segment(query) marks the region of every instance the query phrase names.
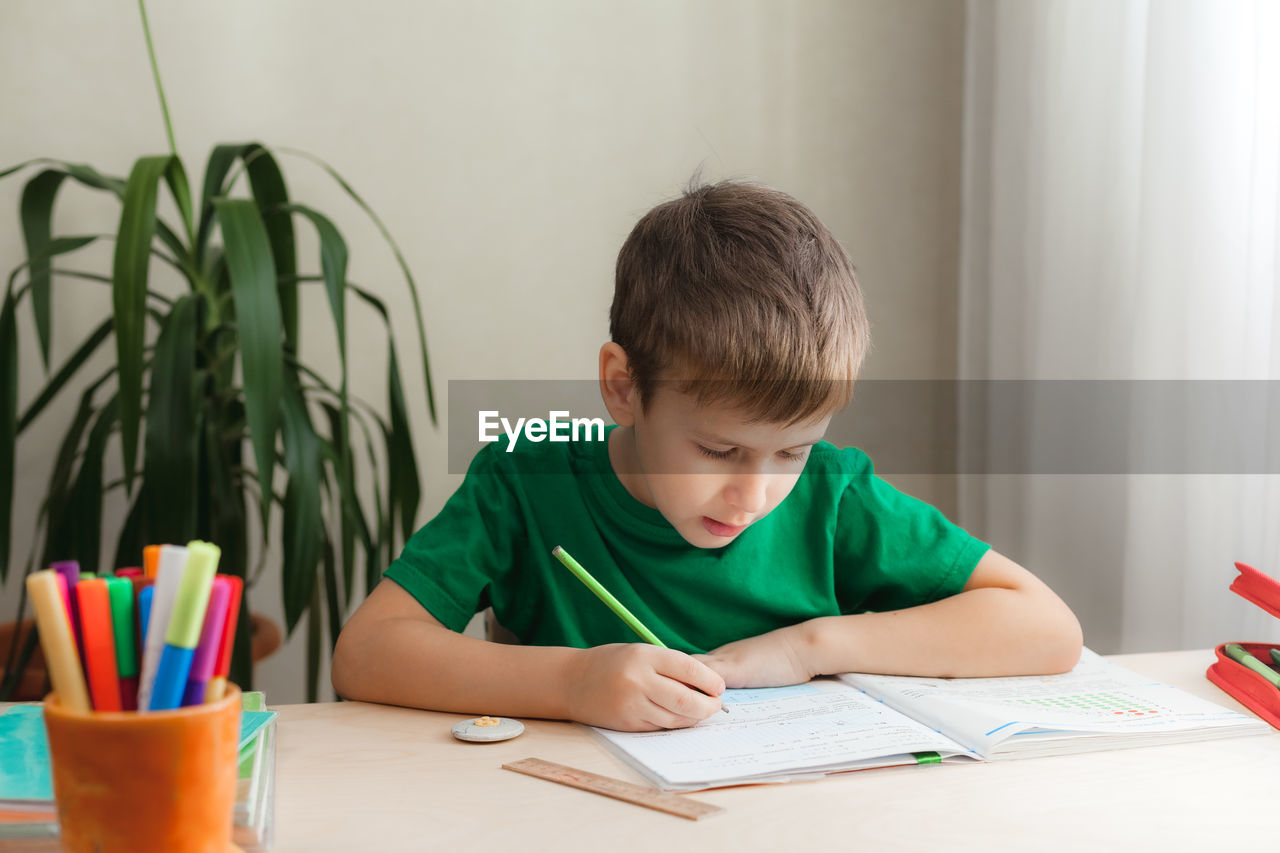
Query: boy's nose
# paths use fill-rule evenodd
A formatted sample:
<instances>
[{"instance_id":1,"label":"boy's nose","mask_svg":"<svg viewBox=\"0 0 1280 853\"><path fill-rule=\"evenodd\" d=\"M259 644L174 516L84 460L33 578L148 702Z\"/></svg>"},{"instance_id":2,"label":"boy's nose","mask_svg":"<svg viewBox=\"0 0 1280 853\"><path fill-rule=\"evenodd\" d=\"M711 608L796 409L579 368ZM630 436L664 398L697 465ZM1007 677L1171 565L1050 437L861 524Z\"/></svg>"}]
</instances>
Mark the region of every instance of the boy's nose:
<instances>
[{"instance_id":1,"label":"boy's nose","mask_svg":"<svg viewBox=\"0 0 1280 853\"><path fill-rule=\"evenodd\" d=\"M758 512L764 507L767 497L766 491L767 479L765 475L758 473L733 475L725 492L725 498L730 505L748 514L754 514Z\"/></svg>"}]
</instances>

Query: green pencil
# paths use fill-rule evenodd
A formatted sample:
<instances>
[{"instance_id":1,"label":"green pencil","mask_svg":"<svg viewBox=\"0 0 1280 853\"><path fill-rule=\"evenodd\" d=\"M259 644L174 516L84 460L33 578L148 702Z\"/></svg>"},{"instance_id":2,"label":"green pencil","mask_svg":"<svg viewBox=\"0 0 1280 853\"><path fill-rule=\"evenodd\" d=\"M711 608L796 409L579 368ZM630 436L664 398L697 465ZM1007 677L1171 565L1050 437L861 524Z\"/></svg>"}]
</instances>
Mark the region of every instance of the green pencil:
<instances>
[{"instance_id":1,"label":"green pencil","mask_svg":"<svg viewBox=\"0 0 1280 853\"><path fill-rule=\"evenodd\" d=\"M553 555L634 631L646 642L664 648L668 647L635 617L632 613L597 581L570 555L558 544L552 551ZM722 705L721 712L728 713L728 708Z\"/></svg>"},{"instance_id":2,"label":"green pencil","mask_svg":"<svg viewBox=\"0 0 1280 853\"><path fill-rule=\"evenodd\" d=\"M665 648L665 644L645 626L620 602L591 576L567 551L558 545L553 549L552 554L634 631L648 643Z\"/></svg>"}]
</instances>

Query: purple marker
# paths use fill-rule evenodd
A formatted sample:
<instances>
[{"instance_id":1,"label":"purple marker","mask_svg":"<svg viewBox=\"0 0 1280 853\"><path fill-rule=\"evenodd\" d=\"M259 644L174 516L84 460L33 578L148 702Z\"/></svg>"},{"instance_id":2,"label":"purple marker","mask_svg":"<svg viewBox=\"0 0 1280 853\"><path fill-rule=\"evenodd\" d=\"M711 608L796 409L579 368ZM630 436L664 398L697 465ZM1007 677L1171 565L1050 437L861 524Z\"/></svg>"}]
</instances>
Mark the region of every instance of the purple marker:
<instances>
[{"instance_id":1,"label":"purple marker","mask_svg":"<svg viewBox=\"0 0 1280 853\"><path fill-rule=\"evenodd\" d=\"M215 576L210 594L199 640L192 660L190 673L182 701L183 706L203 704L208 681L212 677L220 646L232 590L230 581L221 576Z\"/></svg>"},{"instance_id":2,"label":"purple marker","mask_svg":"<svg viewBox=\"0 0 1280 853\"><path fill-rule=\"evenodd\" d=\"M83 640L81 635L79 607L77 597L73 592L80 579L80 568L78 562L73 560L53 562L51 568L57 575L64 579L67 591L66 602L71 623L72 630L80 660L82 664L84 659L83 648Z\"/></svg>"}]
</instances>

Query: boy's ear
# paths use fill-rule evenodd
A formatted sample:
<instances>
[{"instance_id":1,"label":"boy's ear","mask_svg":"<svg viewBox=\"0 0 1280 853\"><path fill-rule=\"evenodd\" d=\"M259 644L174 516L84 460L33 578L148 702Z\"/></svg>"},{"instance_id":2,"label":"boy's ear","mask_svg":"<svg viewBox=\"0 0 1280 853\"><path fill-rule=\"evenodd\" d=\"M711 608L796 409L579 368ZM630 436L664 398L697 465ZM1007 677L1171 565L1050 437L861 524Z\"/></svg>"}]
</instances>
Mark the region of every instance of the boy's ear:
<instances>
[{"instance_id":1,"label":"boy's ear","mask_svg":"<svg viewBox=\"0 0 1280 853\"><path fill-rule=\"evenodd\" d=\"M630 426L634 424L639 403L635 385L630 373L627 355L621 346L613 342L607 342L601 348L599 356L599 379L602 398L613 420L620 426Z\"/></svg>"}]
</instances>

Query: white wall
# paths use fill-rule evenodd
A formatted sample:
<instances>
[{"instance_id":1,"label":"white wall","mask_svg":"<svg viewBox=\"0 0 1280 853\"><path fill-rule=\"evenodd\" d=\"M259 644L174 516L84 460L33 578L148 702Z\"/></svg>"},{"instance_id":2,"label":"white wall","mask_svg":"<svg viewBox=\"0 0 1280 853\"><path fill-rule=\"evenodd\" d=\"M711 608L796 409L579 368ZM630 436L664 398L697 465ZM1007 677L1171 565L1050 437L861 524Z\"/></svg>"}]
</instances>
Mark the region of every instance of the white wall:
<instances>
[{"instance_id":1,"label":"white wall","mask_svg":"<svg viewBox=\"0 0 1280 853\"><path fill-rule=\"evenodd\" d=\"M433 374L443 405L448 379L592 378L597 348L606 338L614 256L634 220L656 202L674 194L699 166L706 177L753 176L794 193L822 215L854 256L869 303L876 341L866 375L881 378L953 378L964 4L947 0L620 2L336 2L332 0L223 0L217 3L152 3L151 22L181 151L194 184L213 143L254 139L313 152L333 164L380 214L402 246L422 289ZM167 148L134 4L122 0L7 0L0 28L0 168L38 155L88 162L107 172L124 175L135 157ZM459 479L445 472L445 433L428 427L420 374L411 357L411 310L393 261L371 226L313 166L285 158L293 195L333 215L352 244L351 279L386 293L394 311L424 479L423 521L437 510ZM73 403L69 395L19 446L14 558L20 569L54 452ZM55 364L110 310L104 289L68 281L56 286ZM114 204L68 188L59 207L56 233L112 231ZM303 694L301 630L288 648L258 669L272 703L299 701ZM6 272L22 260L17 208L22 177L0 181L0 263ZM374 382L384 346L377 324L353 305L353 361L371 354L352 387ZM332 368L330 320L321 301L306 305L304 357ZM42 381L24 309L20 405L31 399ZM274 556L254 594L255 608L281 616ZM949 508L955 484L903 477L901 483ZM12 613L17 586L8 584L0 619Z\"/></svg>"}]
</instances>

